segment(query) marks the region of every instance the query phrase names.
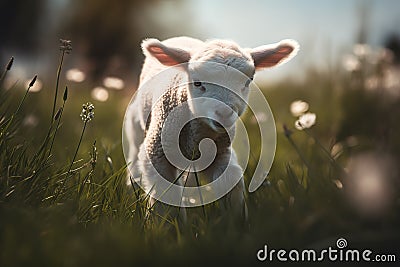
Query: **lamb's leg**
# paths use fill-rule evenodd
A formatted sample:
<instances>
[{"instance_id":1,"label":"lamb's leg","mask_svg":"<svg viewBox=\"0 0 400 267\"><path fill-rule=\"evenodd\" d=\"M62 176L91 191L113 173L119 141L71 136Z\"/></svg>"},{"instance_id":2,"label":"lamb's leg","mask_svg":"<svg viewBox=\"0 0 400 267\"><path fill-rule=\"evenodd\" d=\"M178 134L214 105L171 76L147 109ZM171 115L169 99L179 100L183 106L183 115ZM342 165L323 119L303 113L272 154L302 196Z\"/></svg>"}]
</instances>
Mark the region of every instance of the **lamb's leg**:
<instances>
[{"instance_id":1,"label":"lamb's leg","mask_svg":"<svg viewBox=\"0 0 400 267\"><path fill-rule=\"evenodd\" d=\"M125 156L127 157L126 160L128 164L127 173L127 183L130 187L131 183L130 178L136 178L140 176L140 173L137 165L139 149L144 140L144 131L140 123L140 119L137 114L136 110L133 105L130 106L126 116L125 123L125 128L124 136L125 134L124 145L124 149L128 150Z\"/></svg>"},{"instance_id":2,"label":"lamb's leg","mask_svg":"<svg viewBox=\"0 0 400 267\"><path fill-rule=\"evenodd\" d=\"M245 188L244 181L243 177L242 177L235 187L227 194L228 203L231 207L233 209L234 215L238 217L243 218L244 218L246 221L248 216L247 205L245 201Z\"/></svg>"},{"instance_id":3,"label":"lamb's leg","mask_svg":"<svg viewBox=\"0 0 400 267\"><path fill-rule=\"evenodd\" d=\"M168 162L168 160L164 157L150 159L148 158L144 148L144 143L140 149L138 157L138 165L142 176L141 181L142 187L143 185L147 192L156 188L156 186L152 189L154 183L156 182L155 177L163 177L173 183L177 175L176 169ZM152 197L149 197L148 205L149 211L153 213L153 218L157 220L163 217L171 216L173 218L180 218L184 222L186 222L186 210L183 208L177 208L163 203L159 201ZM153 167L157 165L157 169ZM180 181L176 183L180 185Z\"/></svg>"},{"instance_id":4,"label":"lamb's leg","mask_svg":"<svg viewBox=\"0 0 400 267\"><path fill-rule=\"evenodd\" d=\"M225 199L227 203L227 207L232 210L232 213L235 217L247 219L247 207L244 196L245 190L244 181L242 175L243 171L239 164L238 164L235 152L232 150L231 152L222 155L218 155L214 162L210 167L203 171L203 175L207 177L211 177L213 181L217 179L222 179L222 181L226 180L223 184L227 183L231 183L232 177L241 177L238 183L234 187L227 195Z\"/></svg>"}]
</instances>

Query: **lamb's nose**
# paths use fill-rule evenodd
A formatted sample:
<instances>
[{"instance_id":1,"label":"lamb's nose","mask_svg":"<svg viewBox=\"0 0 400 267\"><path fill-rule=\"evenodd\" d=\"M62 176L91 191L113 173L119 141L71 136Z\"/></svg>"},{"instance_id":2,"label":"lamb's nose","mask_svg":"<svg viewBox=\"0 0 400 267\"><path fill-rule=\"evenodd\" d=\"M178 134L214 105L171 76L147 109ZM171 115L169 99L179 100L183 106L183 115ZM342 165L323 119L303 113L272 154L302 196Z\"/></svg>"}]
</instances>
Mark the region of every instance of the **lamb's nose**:
<instances>
[{"instance_id":1,"label":"lamb's nose","mask_svg":"<svg viewBox=\"0 0 400 267\"><path fill-rule=\"evenodd\" d=\"M219 118L224 119L230 118L233 114L234 113L233 109L229 108L225 108L217 110L216 109L215 113Z\"/></svg>"}]
</instances>

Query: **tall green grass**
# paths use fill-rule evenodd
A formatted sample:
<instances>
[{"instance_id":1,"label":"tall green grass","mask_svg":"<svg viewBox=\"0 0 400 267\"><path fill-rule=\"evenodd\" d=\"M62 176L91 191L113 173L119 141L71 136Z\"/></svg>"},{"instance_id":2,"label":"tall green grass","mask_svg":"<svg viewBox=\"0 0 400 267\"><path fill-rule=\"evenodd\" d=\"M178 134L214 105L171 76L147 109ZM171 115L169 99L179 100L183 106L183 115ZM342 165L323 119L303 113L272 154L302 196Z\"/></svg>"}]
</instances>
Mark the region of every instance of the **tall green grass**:
<instances>
[{"instance_id":1,"label":"tall green grass","mask_svg":"<svg viewBox=\"0 0 400 267\"><path fill-rule=\"evenodd\" d=\"M396 101L392 100L389 105L386 98L374 95L362 89L355 91L348 84L349 75L333 73L312 72L304 83L279 84L265 88L265 94L275 115L278 143L274 165L267 179L259 190L246 196L250 216L246 224L238 224L229 213L214 203L201 208L188 209L188 223L180 224L176 218L153 220L147 217L147 196L134 186L126 186L126 167L122 157L120 134L123 114L115 108L126 101L115 98L107 103L96 103L96 116L90 121L80 119L81 105L89 100L87 92L68 89L61 79L63 61L69 59L62 49L54 88L45 88L52 93L37 95L29 94L29 87L19 94L19 85L4 89L3 81L16 62L12 59L1 76L0 101L0 266L86 266L125 265L146 266L175 264L182 265L203 265L207 263L250 265L257 263L256 253L264 244L276 248L325 248L333 245L337 238L345 237L353 247L388 249L399 243L400 208L398 183L393 184L396 196L390 209L378 217L366 217L355 209L346 197L346 185L342 189L338 184L346 184L345 167L350 156L366 149L382 148L378 132L371 133L363 123L363 110L383 114L367 122L374 127L380 123L385 112L391 116L385 127L393 127L384 140L385 150L398 159L400 132L395 119ZM292 126L295 120L289 113L289 104L296 99L307 100L317 115L317 125L305 131L298 131ZM244 117L250 133L251 147L256 160L259 145L256 128L249 113ZM32 129L24 125L24 117L32 112L40 117L39 126ZM246 170L246 185L256 165L253 158ZM334 144L339 142L343 144L339 157L331 154ZM346 138L355 136L359 141L357 146L347 145ZM354 122L365 126L351 128ZM65 88L61 97L58 88ZM47 100L54 95L53 104Z\"/></svg>"}]
</instances>

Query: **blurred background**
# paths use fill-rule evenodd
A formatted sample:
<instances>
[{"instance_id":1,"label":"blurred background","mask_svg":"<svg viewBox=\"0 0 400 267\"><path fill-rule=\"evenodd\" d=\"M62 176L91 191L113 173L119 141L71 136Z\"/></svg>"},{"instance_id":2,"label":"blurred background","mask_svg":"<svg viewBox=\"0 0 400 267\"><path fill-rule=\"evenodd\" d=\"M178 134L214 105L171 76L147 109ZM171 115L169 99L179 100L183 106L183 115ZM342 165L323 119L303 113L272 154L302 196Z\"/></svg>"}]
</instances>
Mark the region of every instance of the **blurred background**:
<instances>
[{"instance_id":1,"label":"blurred background","mask_svg":"<svg viewBox=\"0 0 400 267\"><path fill-rule=\"evenodd\" d=\"M246 1L220 0L185 1L129 0L110 1L104 0L0 0L0 65L5 66L12 55L16 59L4 82L4 87L11 97L7 104L0 100L2 110L12 111L19 102L33 76L38 73L38 79L30 92L22 109L17 144L27 144L34 152L46 135L54 92L57 67L60 61L59 39L72 40L72 52L65 55L60 81L59 98L67 85L69 94L52 154L49 172L60 173L71 160L82 130L82 122L79 117L83 103L90 101L95 105L95 118L88 124L77 158L90 162L92 146L95 139L98 152L97 164L92 182L113 181L115 172L124 165L121 142L122 123L125 110L136 89L143 58L140 46L142 39L150 37L161 39L184 35L202 39L224 38L233 40L243 47L253 47L290 38L297 40L301 46L299 54L287 64L257 73L255 81L264 92L273 112L277 128L277 149L274 164L263 187L248 196L250 225L247 229L229 227L212 205L207 211L215 215L203 220L200 214L195 218L190 234L182 235L160 227L141 235L143 224L132 230L136 211L123 186L116 194L112 184L109 193L90 191L77 197L73 193L60 205L47 204L41 200L49 195L38 196L33 209L21 205L16 208L9 208L0 221L2 247L9 247L10 254L19 253L21 261L30 261L34 256L40 264L46 257L59 264L63 256L92 265L94 257L101 264L103 258L136 263L129 248L145 251L137 256L155 260L151 251L168 254L175 248L184 250L183 259L203 258L192 247L220 255L255 259L254 252L267 242L276 247L310 247L325 248L339 237L348 237L353 245L390 252L400 244L400 184L399 180L400 142L400 0L299 1L290 0ZM251 113L243 115L252 141L251 148L256 158L259 151L258 128ZM294 123L304 111L315 114L314 121L307 121L309 129L298 130ZM16 204L9 198L20 199L7 191L0 198L0 213L4 203ZM251 161L245 173L247 186L256 162ZM103 221L102 232L84 228ZM14 263L16 258L5 253L1 254L7 263ZM114 255L106 254L111 245L119 251ZM0 178L8 174L8 166L4 165ZM80 172L85 173L90 164L86 163ZM109 228L122 222L126 224L119 228ZM25 195L20 195L21 203L25 203ZM20 235L22 230L30 234Z\"/></svg>"},{"instance_id":2,"label":"blurred background","mask_svg":"<svg viewBox=\"0 0 400 267\"><path fill-rule=\"evenodd\" d=\"M16 64L14 72L20 78L29 79L35 71L40 73L43 82L53 75L55 65L59 56L56 50L58 39L68 39L73 41L73 52L66 62L66 67L73 70L66 75L72 86L79 82L89 88L99 86L134 91L143 58L140 48L141 39L149 37L163 39L176 36L187 35L204 40L215 38L233 39L243 47L251 47L276 42L285 38L297 39L301 45L301 51L296 60L284 67L266 71L257 77L259 81L271 80L275 81L284 78L304 78L309 66L320 68L330 68L340 61L345 54L350 52L355 43L365 43L374 48L390 48L398 61L399 45L400 4L397 0L369 1L356 0L336 2L326 0L297 2L289 0L251 1L214 1L210 0L198 1L156 1L121 0L114 4L104 0L51 0L23 1L2 0L0 4L1 23L0 62L5 64L10 56L14 56L20 64ZM107 77L117 78L104 82Z\"/></svg>"},{"instance_id":3,"label":"blurred background","mask_svg":"<svg viewBox=\"0 0 400 267\"><path fill-rule=\"evenodd\" d=\"M290 37L300 43L301 49L297 57L288 64L275 68L264 70L256 75L255 81L265 91L278 125L291 124L294 119L289 112L290 103L296 100L314 101L313 105L318 111L319 129L325 136L339 141L354 135L366 135L368 140L383 141L394 130L389 118L396 115L395 104L399 96L400 31L400 2L395 0L343 1L294 1L288 0L250 1L193 1L121 0L114 4L104 0L39 0L35 1L1 0L0 5L0 37L0 62L5 66L11 56L15 57L13 68L5 81L5 88L14 88L22 94L32 77L38 73L38 81L30 91L30 100L35 105L27 105L28 112L24 121L27 133L41 136L41 120L49 108L49 99L53 99L55 79L60 57L59 39L72 40L72 52L65 56L60 83L61 89L68 85L71 98L65 110L67 120L79 111L83 101L93 101L97 107L98 117L92 128L93 133L102 130L102 135L96 137L103 144L118 150L120 146L120 132L124 110L135 91L143 60L140 44L144 38L153 37L161 40L171 37L185 35L205 40L216 38L232 39L244 47L253 47L276 42ZM80 125L65 128L65 144L69 144L80 130ZM391 147L397 149L399 141L391 140ZM372 126L383 121L387 122L387 126Z\"/></svg>"}]
</instances>

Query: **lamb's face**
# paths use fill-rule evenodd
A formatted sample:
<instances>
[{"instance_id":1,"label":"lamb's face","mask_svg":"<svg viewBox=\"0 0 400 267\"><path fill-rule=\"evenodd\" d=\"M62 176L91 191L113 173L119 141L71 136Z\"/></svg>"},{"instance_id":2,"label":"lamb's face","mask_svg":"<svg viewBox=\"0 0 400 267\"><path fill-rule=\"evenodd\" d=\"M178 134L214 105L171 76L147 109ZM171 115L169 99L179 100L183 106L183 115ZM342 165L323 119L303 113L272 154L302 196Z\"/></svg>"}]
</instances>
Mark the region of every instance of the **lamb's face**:
<instances>
[{"instance_id":1,"label":"lamb's face","mask_svg":"<svg viewBox=\"0 0 400 267\"><path fill-rule=\"evenodd\" d=\"M203 120L214 130L218 132L231 128L237 119L245 110L249 92L249 84L256 70L273 67L285 63L296 55L299 48L298 42L291 40L284 40L278 43L269 45L265 45L250 49L242 49L236 43L223 40L219 40L204 42L204 46L197 47L199 41L196 42L196 49L184 49L177 47L172 47L155 39L147 39L141 44L146 57L154 57L162 64L166 66L180 66L187 70L190 82L188 93L189 106L195 117L207 117Z\"/></svg>"},{"instance_id":2,"label":"lamb's face","mask_svg":"<svg viewBox=\"0 0 400 267\"><path fill-rule=\"evenodd\" d=\"M202 120L212 129L217 132L221 132L230 128L234 125L239 116L241 116L246 109L249 92L249 87L254 75L255 69L251 58L235 52L229 51L225 51L225 58L223 53L212 54L210 59L199 59L205 61L200 61L195 57L189 62L188 71L190 83L188 93L189 105L194 117L203 117ZM197 101L189 101L195 99Z\"/></svg>"}]
</instances>

